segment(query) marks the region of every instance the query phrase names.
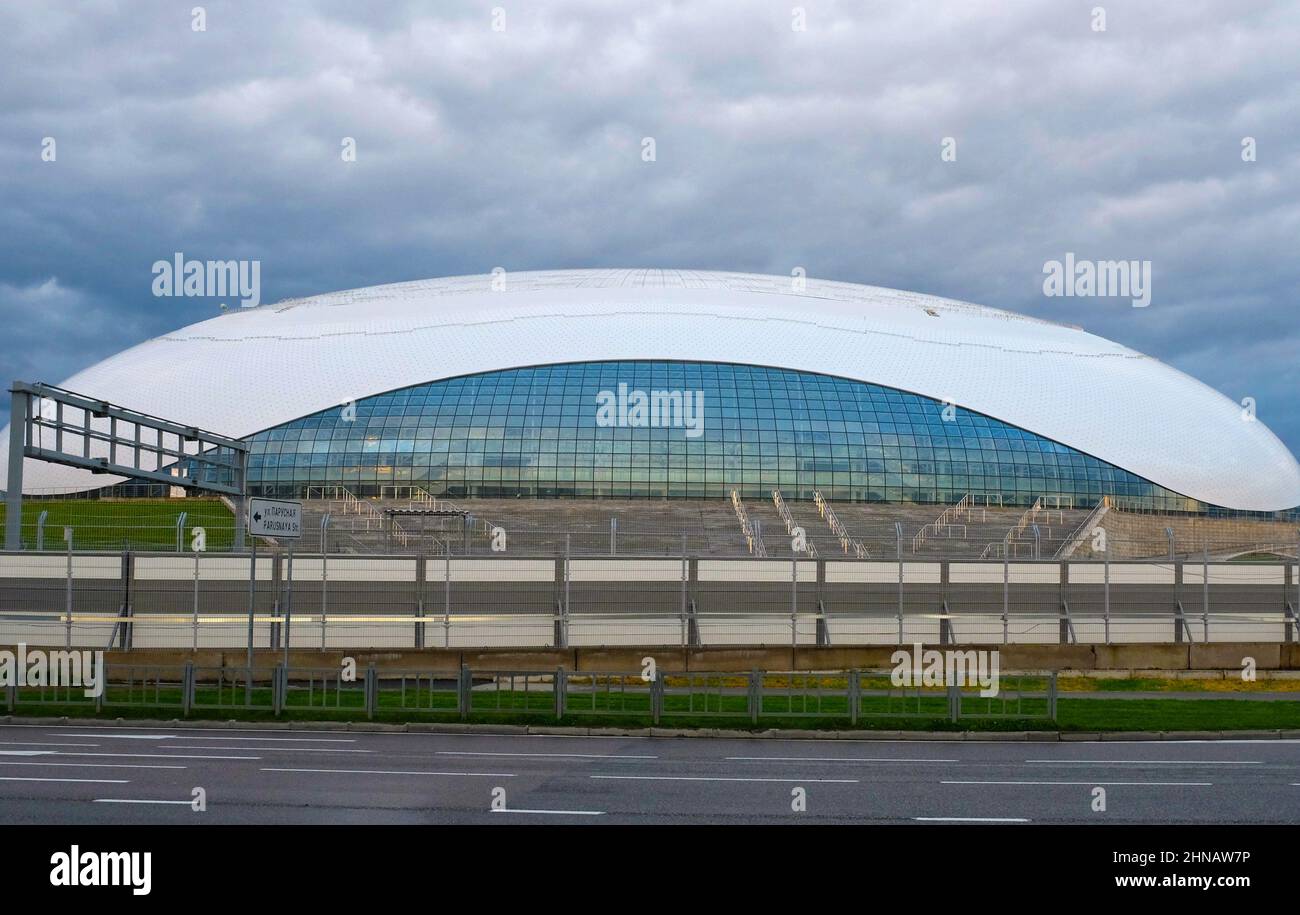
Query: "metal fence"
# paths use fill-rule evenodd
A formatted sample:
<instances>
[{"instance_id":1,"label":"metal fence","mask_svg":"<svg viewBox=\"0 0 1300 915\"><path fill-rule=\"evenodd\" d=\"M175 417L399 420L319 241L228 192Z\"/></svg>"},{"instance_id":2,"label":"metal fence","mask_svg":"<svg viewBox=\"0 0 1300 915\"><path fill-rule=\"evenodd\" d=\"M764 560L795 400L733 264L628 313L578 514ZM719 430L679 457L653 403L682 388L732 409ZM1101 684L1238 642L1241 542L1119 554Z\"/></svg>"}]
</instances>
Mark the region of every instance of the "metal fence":
<instances>
[{"instance_id":1,"label":"metal fence","mask_svg":"<svg viewBox=\"0 0 1300 915\"><path fill-rule=\"evenodd\" d=\"M338 556L280 551L271 554L77 553L0 553L0 643L108 648L457 648L535 646L956 644L1299 641L1300 573L1295 562L1125 561L929 561L725 559L687 555L676 557L568 557Z\"/></svg>"},{"instance_id":2,"label":"metal fence","mask_svg":"<svg viewBox=\"0 0 1300 915\"><path fill-rule=\"evenodd\" d=\"M816 673L796 672L701 673L541 670L383 671L371 666L348 675L343 668L275 667L210 667L189 662L179 666L106 663L103 673L105 687L92 697L79 687L7 685L4 695L8 712L41 710L75 715L120 710L203 717L213 714L254 713L280 717L437 719L568 718L636 719L653 723L717 719L758 724L767 719L888 723L976 719L1054 721L1057 716L1057 680L1055 672L1002 674L996 696L981 696L977 685L896 686L888 670L854 670Z\"/></svg>"}]
</instances>

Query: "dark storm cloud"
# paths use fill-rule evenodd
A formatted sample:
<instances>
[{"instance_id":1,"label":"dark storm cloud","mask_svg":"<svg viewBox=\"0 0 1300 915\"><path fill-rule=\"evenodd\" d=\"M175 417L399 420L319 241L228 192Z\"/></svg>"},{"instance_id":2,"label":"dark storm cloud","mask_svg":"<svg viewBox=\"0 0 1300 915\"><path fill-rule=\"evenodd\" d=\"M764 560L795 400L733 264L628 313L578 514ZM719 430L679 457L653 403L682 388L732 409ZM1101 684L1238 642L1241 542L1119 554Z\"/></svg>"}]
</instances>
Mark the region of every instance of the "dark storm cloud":
<instances>
[{"instance_id":1,"label":"dark storm cloud","mask_svg":"<svg viewBox=\"0 0 1300 915\"><path fill-rule=\"evenodd\" d=\"M216 301L152 297L150 264L180 251L193 258L259 258L264 299L467 271L577 266L673 266L808 274L953 296L1075 324L1157 356L1238 399L1255 397L1261 418L1300 452L1296 237L1300 236L1299 12L1289 3L1241 2L658 3L206 3L207 31L194 33L186 3L8 3L0 11L0 317L0 364L7 376L55 380L143 338L216 313ZM1044 297L1041 267L1071 251L1081 258L1151 260L1155 277L1152 306L1135 310L1124 300ZM1241 139L1257 138L1258 162L1242 162ZM57 162L40 161L42 137L56 138ZM957 161L940 161L941 138L956 138ZM357 162L341 161L341 138L356 138ZM657 162L640 160L644 136L656 139ZM1106 32L1092 31L1092 7L1106 8ZM807 31L791 30L793 6L806 9ZM492 30L493 7L505 8L505 31Z\"/></svg>"}]
</instances>

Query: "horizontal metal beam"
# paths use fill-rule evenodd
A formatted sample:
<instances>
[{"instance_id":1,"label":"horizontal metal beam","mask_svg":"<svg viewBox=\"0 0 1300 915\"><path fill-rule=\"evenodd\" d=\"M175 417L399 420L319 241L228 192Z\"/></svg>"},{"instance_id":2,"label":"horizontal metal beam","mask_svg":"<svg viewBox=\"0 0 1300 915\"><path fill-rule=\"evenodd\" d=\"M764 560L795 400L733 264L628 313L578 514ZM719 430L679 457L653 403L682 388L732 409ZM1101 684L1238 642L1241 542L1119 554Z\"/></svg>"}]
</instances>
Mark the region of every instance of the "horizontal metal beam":
<instances>
[{"instance_id":1,"label":"horizontal metal beam","mask_svg":"<svg viewBox=\"0 0 1300 915\"><path fill-rule=\"evenodd\" d=\"M171 475L167 473L136 468L128 465L110 464L106 458L88 458L28 446L22 450L26 457L72 466L96 473L147 479L172 486L220 493L234 496L243 495L240 485L229 485L211 481L202 481L188 477ZM238 467L231 468L238 477Z\"/></svg>"},{"instance_id":2,"label":"horizontal metal beam","mask_svg":"<svg viewBox=\"0 0 1300 915\"><path fill-rule=\"evenodd\" d=\"M249 446L244 441L160 418L42 383L30 383L15 381L10 390L14 392L25 393L80 409L89 411L94 418L113 418L175 435L190 441L201 441L240 452L248 452Z\"/></svg>"}]
</instances>

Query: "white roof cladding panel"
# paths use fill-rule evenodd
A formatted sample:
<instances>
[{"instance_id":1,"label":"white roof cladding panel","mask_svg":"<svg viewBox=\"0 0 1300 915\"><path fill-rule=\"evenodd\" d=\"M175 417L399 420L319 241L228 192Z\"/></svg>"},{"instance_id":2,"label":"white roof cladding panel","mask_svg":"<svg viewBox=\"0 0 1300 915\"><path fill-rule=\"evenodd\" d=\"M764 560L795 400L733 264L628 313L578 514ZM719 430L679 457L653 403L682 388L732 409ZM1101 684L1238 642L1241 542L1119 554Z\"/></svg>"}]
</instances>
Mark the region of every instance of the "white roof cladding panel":
<instances>
[{"instance_id":1,"label":"white roof cladding panel","mask_svg":"<svg viewBox=\"0 0 1300 915\"><path fill-rule=\"evenodd\" d=\"M63 381L67 388L223 434L244 436L353 399L428 381L504 368L579 361L658 359L746 363L842 376L949 400L1095 456L1184 495L1227 508L1269 511L1300 506L1300 466L1282 443L1260 422L1244 422L1238 405L1197 381L1149 357L1078 329L976 305L900 291L809 279L800 291L791 277L657 270L589 270L506 274L502 290L493 290L491 276L457 277L351 290L231 312L143 343ZM108 478L28 461L26 487L106 484Z\"/></svg>"}]
</instances>

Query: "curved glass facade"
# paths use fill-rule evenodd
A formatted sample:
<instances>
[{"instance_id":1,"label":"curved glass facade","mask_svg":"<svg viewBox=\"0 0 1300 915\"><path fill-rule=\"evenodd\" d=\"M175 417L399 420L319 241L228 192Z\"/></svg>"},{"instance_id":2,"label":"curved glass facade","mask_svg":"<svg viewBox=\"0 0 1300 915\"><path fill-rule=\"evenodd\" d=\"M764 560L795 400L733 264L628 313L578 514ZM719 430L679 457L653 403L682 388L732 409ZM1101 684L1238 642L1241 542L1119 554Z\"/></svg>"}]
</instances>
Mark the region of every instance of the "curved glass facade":
<instances>
[{"instance_id":1,"label":"curved glass facade","mask_svg":"<svg viewBox=\"0 0 1300 915\"><path fill-rule=\"evenodd\" d=\"M835 501L951 503L968 492L1000 496L1004 505L1028 505L1036 496L1062 497L1064 504L1087 508L1106 494L1140 500L1156 510L1197 511L1205 507L1117 467L998 420L895 389L824 375L734 364L637 361L566 364L504 370L413 386L305 417L251 436L250 491L259 495L299 496L310 486L341 485L363 496L383 495L385 487L419 485L434 495L451 497L724 498L736 487L746 498L765 498L777 487L789 498L810 499L815 488Z\"/></svg>"}]
</instances>

